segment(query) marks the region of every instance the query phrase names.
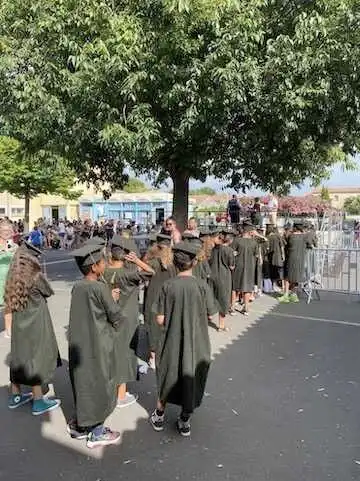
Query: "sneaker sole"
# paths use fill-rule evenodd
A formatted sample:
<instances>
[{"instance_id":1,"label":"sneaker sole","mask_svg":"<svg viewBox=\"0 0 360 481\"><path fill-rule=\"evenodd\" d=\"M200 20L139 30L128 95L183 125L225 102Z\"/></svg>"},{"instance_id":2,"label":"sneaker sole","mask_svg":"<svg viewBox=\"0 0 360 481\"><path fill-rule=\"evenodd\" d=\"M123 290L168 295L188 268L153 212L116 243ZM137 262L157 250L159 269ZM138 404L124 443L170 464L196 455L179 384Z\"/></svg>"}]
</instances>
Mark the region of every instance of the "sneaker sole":
<instances>
[{"instance_id":1,"label":"sneaker sole","mask_svg":"<svg viewBox=\"0 0 360 481\"><path fill-rule=\"evenodd\" d=\"M176 423L176 427L178 431L179 434L183 437L190 437L191 435L191 429L189 432L185 432L181 431L180 427L179 427L178 423Z\"/></svg>"},{"instance_id":2,"label":"sneaker sole","mask_svg":"<svg viewBox=\"0 0 360 481\"><path fill-rule=\"evenodd\" d=\"M87 439L88 435L88 434L77 435L73 433L71 429L70 429L68 425L67 425L66 429L68 434L70 435L72 439L80 440Z\"/></svg>"},{"instance_id":3,"label":"sneaker sole","mask_svg":"<svg viewBox=\"0 0 360 481\"><path fill-rule=\"evenodd\" d=\"M61 403L62 402L60 402L55 405L50 407L47 409L40 412L36 412L32 411L32 415L37 416L41 416L39 415L45 414L54 410L55 410L60 407Z\"/></svg>"},{"instance_id":4,"label":"sneaker sole","mask_svg":"<svg viewBox=\"0 0 360 481\"><path fill-rule=\"evenodd\" d=\"M136 397L133 401L129 402L126 404L117 404L116 408L120 408L119 409L128 407L136 403L138 399L138 397Z\"/></svg>"},{"instance_id":5,"label":"sneaker sole","mask_svg":"<svg viewBox=\"0 0 360 481\"><path fill-rule=\"evenodd\" d=\"M113 440L109 441L110 440L97 441L91 442L93 441L88 441L87 444L87 448L92 449L99 447L107 446L111 445L115 445L119 444L121 438L119 435L119 437Z\"/></svg>"},{"instance_id":6,"label":"sneaker sole","mask_svg":"<svg viewBox=\"0 0 360 481\"><path fill-rule=\"evenodd\" d=\"M152 421L150 419L150 423L151 425L154 430L154 431L159 432L163 431L164 429L163 425L162 427L158 427L154 425Z\"/></svg>"},{"instance_id":7,"label":"sneaker sole","mask_svg":"<svg viewBox=\"0 0 360 481\"><path fill-rule=\"evenodd\" d=\"M32 396L27 399L15 405L8 405L8 408L12 410L17 409L17 408L22 406L30 402L31 400L32 402Z\"/></svg>"}]
</instances>

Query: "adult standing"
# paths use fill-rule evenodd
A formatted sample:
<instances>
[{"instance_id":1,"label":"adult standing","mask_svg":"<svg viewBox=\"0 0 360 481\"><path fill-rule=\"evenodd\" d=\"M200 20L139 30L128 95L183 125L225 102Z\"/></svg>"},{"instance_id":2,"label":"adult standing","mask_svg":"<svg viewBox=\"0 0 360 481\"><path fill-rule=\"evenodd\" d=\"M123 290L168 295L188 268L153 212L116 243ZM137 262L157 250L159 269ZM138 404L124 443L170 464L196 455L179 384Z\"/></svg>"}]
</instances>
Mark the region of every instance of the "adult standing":
<instances>
[{"instance_id":1,"label":"adult standing","mask_svg":"<svg viewBox=\"0 0 360 481\"><path fill-rule=\"evenodd\" d=\"M60 240L60 248L63 249L65 248L65 242L66 228L65 223L61 218L58 225L58 232Z\"/></svg>"},{"instance_id":2,"label":"adult standing","mask_svg":"<svg viewBox=\"0 0 360 481\"><path fill-rule=\"evenodd\" d=\"M188 222L188 226L186 230L184 232L185 235L191 235L194 237L199 237L200 235L200 231L199 233L197 221L195 217L191 217Z\"/></svg>"},{"instance_id":3,"label":"adult standing","mask_svg":"<svg viewBox=\"0 0 360 481\"><path fill-rule=\"evenodd\" d=\"M10 338L11 334L11 326L12 316L11 312L7 310L6 306L4 306L4 294L5 286L7 275L12 258L17 247L11 243L11 241L13 234L13 230L11 222L3 218L0 222L0 303L4 308L5 337Z\"/></svg>"},{"instance_id":4,"label":"adult standing","mask_svg":"<svg viewBox=\"0 0 360 481\"><path fill-rule=\"evenodd\" d=\"M180 242L181 242L182 238L181 234L177 226L175 218L171 216L166 219L165 224L165 228L163 228L161 233L166 235L170 235L171 237L172 245L176 244Z\"/></svg>"},{"instance_id":5,"label":"adult standing","mask_svg":"<svg viewBox=\"0 0 360 481\"><path fill-rule=\"evenodd\" d=\"M234 194L230 200L229 200L227 208L227 213L230 218L230 220L233 225L235 224L239 224L240 222L240 205L236 195Z\"/></svg>"},{"instance_id":6,"label":"adult standing","mask_svg":"<svg viewBox=\"0 0 360 481\"><path fill-rule=\"evenodd\" d=\"M269 197L268 207L269 211L270 220L270 224L277 225L278 202L278 200L275 195L271 193Z\"/></svg>"}]
</instances>

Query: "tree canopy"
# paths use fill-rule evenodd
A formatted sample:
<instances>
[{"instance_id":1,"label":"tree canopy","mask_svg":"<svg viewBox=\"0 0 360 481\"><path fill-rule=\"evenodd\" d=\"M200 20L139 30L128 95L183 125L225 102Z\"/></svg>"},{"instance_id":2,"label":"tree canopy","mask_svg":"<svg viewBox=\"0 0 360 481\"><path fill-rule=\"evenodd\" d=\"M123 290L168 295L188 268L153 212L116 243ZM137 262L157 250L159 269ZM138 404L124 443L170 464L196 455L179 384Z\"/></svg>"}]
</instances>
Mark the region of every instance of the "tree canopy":
<instances>
[{"instance_id":1,"label":"tree canopy","mask_svg":"<svg viewBox=\"0 0 360 481\"><path fill-rule=\"evenodd\" d=\"M360 213L360 196L353 196L345 199L344 203L344 207L343 207L345 212L350 215L359 215Z\"/></svg>"},{"instance_id":2,"label":"tree canopy","mask_svg":"<svg viewBox=\"0 0 360 481\"><path fill-rule=\"evenodd\" d=\"M359 100L358 96L360 48L359 11L356 0L320 0L298 2L254 0L235 1L225 0L83 0L79 3L71 0L3 0L0 10L0 92L1 119L13 137L36 149L50 149L66 157L81 178L90 181L107 180L116 188L125 183L124 168L130 166L137 173L151 173L159 183L170 176L174 184L174 205L177 216L186 219L189 178L205 181L207 175L214 175L238 190L253 187L271 191L284 190L309 178L314 184L321 181L335 162L345 162L359 147Z\"/></svg>"},{"instance_id":3,"label":"tree canopy","mask_svg":"<svg viewBox=\"0 0 360 481\"><path fill-rule=\"evenodd\" d=\"M139 193L149 191L149 189L146 185L145 183L138 179L134 178L129 178L129 179L126 183L123 188L124 191L128 193Z\"/></svg>"},{"instance_id":4,"label":"tree canopy","mask_svg":"<svg viewBox=\"0 0 360 481\"><path fill-rule=\"evenodd\" d=\"M29 207L30 199L40 194L57 194L69 199L74 199L78 198L81 192L75 189L76 178L73 171L67 167L63 160L55 157L44 151L40 151L35 154L30 155L23 151L19 142L11 138L2 136L0 139L0 191L6 191L19 198L25 198L25 221L28 225L29 217Z\"/></svg>"},{"instance_id":5,"label":"tree canopy","mask_svg":"<svg viewBox=\"0 0 360 481\"><path fill-rule=\"evenodd\" d=\"M205 187L207 186L196 189L191 189L190 191L190 195L204 195L211 196L216 195L216 190L210 187Z\"/></svg>"}]
</instances>

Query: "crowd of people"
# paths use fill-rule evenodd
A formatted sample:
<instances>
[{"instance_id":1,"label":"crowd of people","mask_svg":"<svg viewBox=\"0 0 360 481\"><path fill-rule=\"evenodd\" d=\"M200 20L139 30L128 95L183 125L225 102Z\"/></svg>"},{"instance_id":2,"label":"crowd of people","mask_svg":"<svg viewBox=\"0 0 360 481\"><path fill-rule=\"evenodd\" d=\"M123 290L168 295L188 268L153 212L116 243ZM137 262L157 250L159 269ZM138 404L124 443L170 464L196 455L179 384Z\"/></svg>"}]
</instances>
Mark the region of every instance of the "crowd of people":
<instances>
[{"instance_id":1,"label":"crowd of people","mask_svg":"<svg viewBox=\"0 0 360 481\"><path fill-rule=\"evenodd\" d=\"M201 405L211 360L209 326L214 325L219 333L227 332L226 317L237 312L248 315L251 304L263 290L281 292L280 302L299 302L296 290L304 279L306 250L316 246L316 235L311 226L297 223L280 233L275 224L266 225L266 231L255 228L250 219L237 226L199 230L195 219L190 219L188 227L181 235L173 216L165 221L163 230L151 235L150 246L141 259L132 236L115 234L106 240L98 234L86 239L72 254L83 277L72 289L68 336L69 350L69 371L74 399L74 418L68 421L67 430L72 438L86 441L89 448L119 443L120 434L104 426L105 420L116 407L123 408L136 402L138 396L128 392L128 383L138 380L147 365L156 370L158 393L155 409L148 419L156 432L164 429L166 404L171 403L181 407L176 427L182 436L189 436L191 431L190 419L195 409ZM10 383L9 409L14 409L31 402L33 415L41 415L59 407L61 400L44 397L43 386L50 382L61 361L50 314L46 300L55 293L41 270L39 259L42 252L34 241L24 243L14 251L6 243L11 237L11 223L0 222L0 247L9 253L7 264L9 268L3 294L8 333L11 337ZM139 290L142 285L145 290L143 307L144 323L139 323ZM66 225L58 231L66 235ZM23 386L31 386L31 392L23 390Z\"/></svg>"}]
</instances>

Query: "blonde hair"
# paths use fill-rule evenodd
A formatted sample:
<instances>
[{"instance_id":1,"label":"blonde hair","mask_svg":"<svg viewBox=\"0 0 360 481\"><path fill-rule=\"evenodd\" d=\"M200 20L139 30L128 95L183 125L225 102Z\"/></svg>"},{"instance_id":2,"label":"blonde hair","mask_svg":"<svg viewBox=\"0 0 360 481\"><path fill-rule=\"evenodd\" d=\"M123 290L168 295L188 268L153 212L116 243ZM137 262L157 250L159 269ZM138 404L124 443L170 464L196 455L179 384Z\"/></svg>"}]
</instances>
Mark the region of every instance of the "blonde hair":
<instances>
[{"instance_id":1,"label":"blonde hair","mask_svg":"<svg viewBox=\"0 0 360 481\"><path fill-rule=\"evenodd\" d=\"M203 249L205 257L208 261L210 259L212 250L213 250L215 244L213 238L211 237L205 237L203 241L203 246L202 251Z\"/></svg>"},{"instance_id":2,"label":"blonde hair","mask_svg":"<svg viewBox=\"0 0 360 481\"><path fill-rule=\"evenodd\" d=\"M164 266L167 267L173 264L173 252L171 248L171 247L166 246L162 245L153 245L149 250L147 254L146 259L147 262L153 259L159 259Z\"/></svg>"},{"instance_id":3,"label":"blonde hair","mask_svg":"<svg viewBox=\"0 0 360 481\"><path fill-rule=\"evenodd\" d=\"M41 271L41 267L37 258L25 253L19 249L15 255L9 269L7 276L5 288L4 302L8 310L12 312L16 312L23 311L26 307L28 303L30 292L36 281Z\"/></svg>"}]
</instances>

